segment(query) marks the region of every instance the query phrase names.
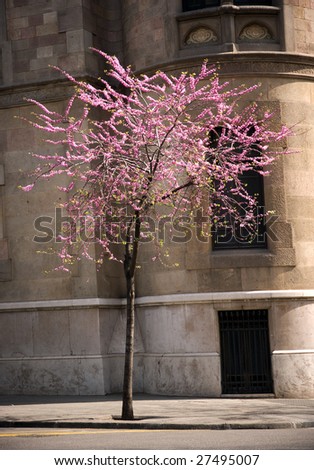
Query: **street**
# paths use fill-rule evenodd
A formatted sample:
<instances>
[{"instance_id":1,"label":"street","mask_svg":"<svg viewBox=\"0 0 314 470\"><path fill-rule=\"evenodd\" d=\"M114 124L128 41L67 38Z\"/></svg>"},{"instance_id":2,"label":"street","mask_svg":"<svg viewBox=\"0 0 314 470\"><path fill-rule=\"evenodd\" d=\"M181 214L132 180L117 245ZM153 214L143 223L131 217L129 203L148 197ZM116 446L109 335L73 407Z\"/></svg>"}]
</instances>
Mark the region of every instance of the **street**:
<instances>
[{"instance_id":1,"label":"street","mask_svg":"<svg viewBox=\"0 0 314 470\"><path fill-rule=\"evenodd\" d=\"M169 449L178 450L210 449L219 450L237 449L268 450L314 450L314 428L292 429L252 430L149 430L75 429L13 428L0 428L0 450L106 450L155 449L165 450Z\"/></svg>"}]
</instances>

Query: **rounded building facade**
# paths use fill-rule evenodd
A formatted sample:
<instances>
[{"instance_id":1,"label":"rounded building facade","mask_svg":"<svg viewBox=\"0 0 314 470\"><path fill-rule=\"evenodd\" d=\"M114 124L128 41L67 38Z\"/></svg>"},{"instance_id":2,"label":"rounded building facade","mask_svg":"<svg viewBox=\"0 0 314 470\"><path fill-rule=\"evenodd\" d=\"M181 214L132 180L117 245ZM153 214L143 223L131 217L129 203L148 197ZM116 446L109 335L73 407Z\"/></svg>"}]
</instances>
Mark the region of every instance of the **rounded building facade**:
<instances>
[{"instance_id":1,"label":"rounded building facade","mask_svg":"<svg viewBox=\"0 0 314 470\"><path fill-rule=\"evenodd\" d=\"M21 98L30 96L45 102L55 109L63 109L72 89L48 65L57 65L80 77L93 79L102 67L88 48L91 44L117 56L139 73L161 70L171 73L197 70L205 58L218 66L221 79L237 84L261 84L251 99L276 111L280 122L294 129L285 143L290 153L275 163L271 175L262 180L263 205L274 214L267 219L262 243L244 245L225 235L218 240L199 240L193 235L185 243L169 244L170 258L179 266L170 268L150 261L150 244L142 245L141 268L137 273L136 336L134 391L148 393L215 397L236 396L314 397L314 230L313 191L314 159L312 153L314 140L314 5L312 1L290 0L229 0L144 0L102 1L72 2L62 8L53 0L43 4L29 0L14 2L8 3L0 28L1 72L0 93L1 145L0 176L2 208L0 234L0 325L1 347L0 354L0 393L102 394L121 391L125 328L123 272L121 266L108 265L99 273L92 264L83 263L70 275L48 272L52 262L33 244L34 220L40 215L55 217L54 204L56 197L53 188L41 186L26 196L15 188L26 179L25 173L33 164L27 153L43 147L41 139L21 121L13 119L14 115L28 116L32 110Z\"/></svg>"}]
</instances>

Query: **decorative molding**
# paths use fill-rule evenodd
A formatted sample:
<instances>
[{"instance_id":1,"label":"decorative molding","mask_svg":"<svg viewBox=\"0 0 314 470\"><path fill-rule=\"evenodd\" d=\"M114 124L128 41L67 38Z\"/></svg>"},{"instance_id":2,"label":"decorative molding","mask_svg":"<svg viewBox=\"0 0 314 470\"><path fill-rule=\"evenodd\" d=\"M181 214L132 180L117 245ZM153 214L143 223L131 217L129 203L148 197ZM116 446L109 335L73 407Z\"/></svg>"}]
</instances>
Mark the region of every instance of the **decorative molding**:
<instances>
[{"instance_id":1,"label":"decorative molding","mask_svg":"<svg viewBox=\"0 0 314 470\"><path fill-rule=\"evenodd\" d=\"M185 44L189 45L206 44L204 43L216 42L218 41L218 37L212 29L205 27L199 27L199 28L192 30L187 36L186 41L185 39Z\"/></svg>"},{"instance_id":2,"label":"decorative molding","mask_svg":"<svg viewBox=\"0 0 314 470\"><path fill-rule=\"evenodd\" d=\"M272 352L272 355L283 355L300 354L314 354L314 349L305 349L301 350L276 350Z\"/></svg>"},{"instance_id":3,"label":"decorative molding","mask_svg":"<svg viewBox=\"0 0 314 470\"><path fill-rule=\"evenodd\" d=\"M165 62L159 62L150 67L141 68L136 71L137 75L153 73L156 70L162 70L174 74L184 71L188 68L190 72L198 72L203 59L208 59L212 64L219 63L219 67L220 76L231 77L261 76L274 77L279 77L304 78L314 80L314 56L298 54L294 54L278 51L259 52L251 51L240 51L235 54L231 52L227 52L223 54L215 53L205 54L201 48L199 55L194 52L190 55Z\"/></svg>"},{"instance_id":4,"label":"decorative molding","mask_svg":"<svg viewBox=\"0 0 314 470\"><path fill-rule=\"evenodd\" d=\"M18 106L28 105L27 100L28 98L34 99L40 102L49 102L66 100L73 96L74 86L68 79L61 79L59 80L55 80L47 81L35 84L34 83L24 84L13 84L9 87L0 86L0 108L8 108ZM87 81L96 85L98 82L95 78L87 75L85 76L77 76L73 75L78 81Z\"/></svg>"},{"instance_id":5,"label":"decorative molding","mask_svg":"<svg viewBox=\"0 0 314 470\"><path fill-rule=\"evenodd\" d=\"M304 290L282 290L248 291L223 292L203 293L188 293L152 296L139 297L135 300L137 306L187 304L240 301L251 301L262 300L266 301L281 300L309 300L314 301L314 289L306 289ZM123 308L126 304L125 298L88 298L86 299L70 299L58 300L36 301L14 302L6 302L0 303L0 312L17 311L36 311L41 310L95 308Z\"/></svg>"},{"instance_id":6,"label":"decorative molding","mask_svg":"<svg viewBox=\"0 0 314 470\"><path fill-rule=\"evenodd\" d=\"M266 26L256 23L255 23L248 25L243 28L239 36L239 39L243 41L249 41L253 42L257 41L266 40L272 39L272 36L269 30Z\"/></svg>"},{"instance_id":7,"label":"decorative molding","mask_svg":"<svg viewBox=\"0 0 314 470\"><path fill-rule=\"evenodd\" d=\"M120 308L126 304L125 299L121 299L111 298L107 299L97 298L88 298L84 299L72 299L54 300L36 301L8 302L0 303L0 311L29 311L46 310L69 309L94 308L115 308L113 307Z\"/></svg>"},{"instance_id":8,"label":"decorative molding","mask_svg":"<svg viewBox=\"0 0 314 470\"><path fill-rule=\"evenodd\" d=\"M265 14L274 16L280 14L280 8L275 6L261 5L244 5L238 6L230 4L225 4L220 6L212 7L184 12L177 14L176 18L178 22L182 22L192 20L200 19L210 17L215 17L218 15L230 15L241 16L243 13L248 14Z\"/></svg>"},{"instance_id":9,"label":"decorative molding","mask_svg":"<svg viewBox=\"0 0 314 470\"><path fill-rule=\"evenodd\" d=\"M124 358L124 352L118 352L116 353L103 354L79 355L68 355L60 356L62 355L50 356L21 356L23 355L12 357L0 357L0 362L17 362L46 361L67 360L71 361L76 360L101 360L113 358ZM152 353L140 351L135 351L134 355L138 358L140 357L165 358L173 358L177 357L181 358L202 357L220 357L220 354L217 352L210 352L202 353L198 352L158 353Z\"/></svg>"}]
</instances>

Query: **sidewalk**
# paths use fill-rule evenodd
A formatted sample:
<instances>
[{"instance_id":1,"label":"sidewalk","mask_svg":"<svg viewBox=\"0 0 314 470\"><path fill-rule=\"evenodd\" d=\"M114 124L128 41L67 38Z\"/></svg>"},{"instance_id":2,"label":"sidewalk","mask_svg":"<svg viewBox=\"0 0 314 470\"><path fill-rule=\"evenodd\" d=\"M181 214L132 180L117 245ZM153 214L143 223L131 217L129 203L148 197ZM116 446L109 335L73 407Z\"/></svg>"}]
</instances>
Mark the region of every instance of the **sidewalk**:
<instances>
[{"instance_id":1,"label":"sidewalk","mask_svg":"<svg viewBox=\"0 0 314 470\"><path fill-rule=\"evenodd\" d=\"M134 395L134 408L135 420L130 422L117 419L121 412L121 396L117 395L101 396L0 396L0 427L65 427L106 428L179 429L264 429L314 427L314 399L285 399L263 398L250 399L240 398L228 399L212 398L185 398L145 395Z\"/></svg>"}]
</instances>

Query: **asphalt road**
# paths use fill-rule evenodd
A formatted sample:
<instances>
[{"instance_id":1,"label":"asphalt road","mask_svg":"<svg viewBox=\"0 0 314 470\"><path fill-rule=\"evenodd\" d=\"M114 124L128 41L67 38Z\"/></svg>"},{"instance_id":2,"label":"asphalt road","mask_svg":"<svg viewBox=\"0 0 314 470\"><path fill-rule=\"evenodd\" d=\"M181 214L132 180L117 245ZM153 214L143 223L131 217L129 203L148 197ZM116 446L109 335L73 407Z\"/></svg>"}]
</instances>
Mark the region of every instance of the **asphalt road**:
<instances>
[{"instance_id":1,"label":"asphalt road","mask_svg":"<svg viewBox=\"0 0 314 470\"><path fill-rule=\"evenodd\" d=\"M179 450L192 450L196 449L217 450L247 449L252 450L314 450L314 428L300 429L250 430L226 430L222 431L206 430L124 430L78 429L0 428L0 449L6 450L119 450L142 449Z\"/></svg>"}]
</instances>

